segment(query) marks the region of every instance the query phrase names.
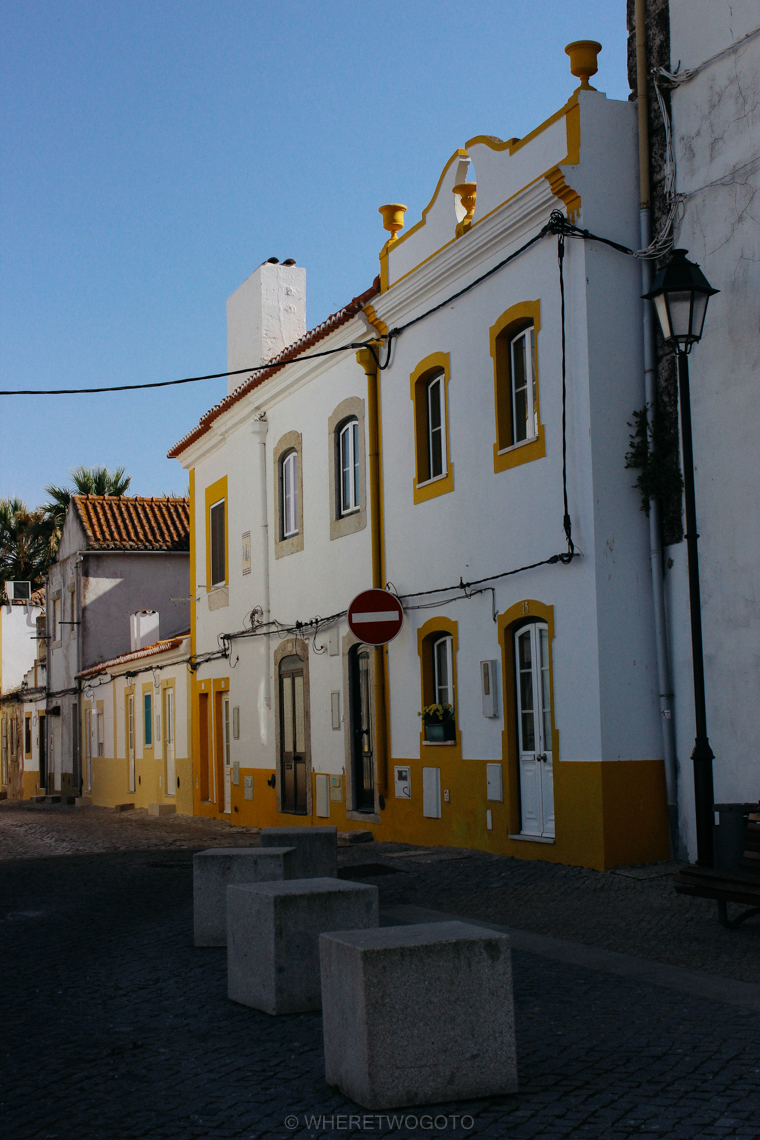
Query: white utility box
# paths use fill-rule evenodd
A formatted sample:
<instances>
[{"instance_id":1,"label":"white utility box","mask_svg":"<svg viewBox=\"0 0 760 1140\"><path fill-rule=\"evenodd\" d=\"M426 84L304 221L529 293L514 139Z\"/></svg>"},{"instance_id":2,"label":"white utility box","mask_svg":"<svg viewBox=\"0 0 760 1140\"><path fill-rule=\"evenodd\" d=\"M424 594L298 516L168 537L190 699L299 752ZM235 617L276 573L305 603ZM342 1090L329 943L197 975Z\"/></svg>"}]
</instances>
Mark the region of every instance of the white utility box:
<instances>
[{"instance_id":1,"label":"white utility box","mask_svg":"<svg viewBox=\"0 0 760 1140\"><path fill-rule=\"evenodd\" d=\"M480 661L482 702L483 715L488 718L493 718L499 716L498 695L498 673L496 660Z\"/></svg>"}]
</instances>

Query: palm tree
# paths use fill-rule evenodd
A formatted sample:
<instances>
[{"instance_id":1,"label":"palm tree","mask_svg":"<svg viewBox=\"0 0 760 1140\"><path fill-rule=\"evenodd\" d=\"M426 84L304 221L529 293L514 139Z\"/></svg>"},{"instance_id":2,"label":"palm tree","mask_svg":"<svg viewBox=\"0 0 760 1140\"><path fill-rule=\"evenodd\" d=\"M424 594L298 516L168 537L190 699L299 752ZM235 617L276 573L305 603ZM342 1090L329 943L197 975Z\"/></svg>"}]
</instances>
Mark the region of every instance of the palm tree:
<instances>
[{"instance_id":1,"label":"palm tree","mask_svg":"<svg viewBox=\"0 0 760 1140\"><path fill-rule=\"evenodd\" d=\"M55 556L72 494L85 494L120 496L125 494L131 484L131 477L126 475L123 466L118 468L112 473L104 466L89 468L80 466L70 471L73 487L61 487L57 485L51 485L46 488L46 494L50 497L44 508L46 536L51 552L51 561Z\"/></svg>"},{"instance_id":2,"label":"palm tree","mask_svg":"<svg viewBox=\"0 0 760 1140\"><path fill-rule=\"evenodd\" d=\"M9 580L31 581L33 589L43 585L43 576L50 562L48 540L45 531L43 509L30 511L20 498L0 499L0 593L4 592L5 582Z\"/></svg>"}]
</instances>

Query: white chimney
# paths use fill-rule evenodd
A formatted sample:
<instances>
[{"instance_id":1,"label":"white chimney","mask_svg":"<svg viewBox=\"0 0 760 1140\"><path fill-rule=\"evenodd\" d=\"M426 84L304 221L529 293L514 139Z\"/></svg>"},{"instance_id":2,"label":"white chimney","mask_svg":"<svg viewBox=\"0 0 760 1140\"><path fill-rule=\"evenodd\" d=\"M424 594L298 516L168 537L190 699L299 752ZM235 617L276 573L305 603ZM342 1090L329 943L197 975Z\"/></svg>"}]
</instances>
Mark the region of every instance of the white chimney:
<instances>
[{"instance_id":1,"label":"white chimney","mask_svg":"<svg viewBox=\"0 0 760 1140\"><path fill-rule=\"evenodd\" d=\"M159 613L154 610L142 610L130 615L130 636L131 652L150 646L159 640Z\"/></svg>"},{"instance_id":2,"label":"white chimney","mask_svg":"<svg viewBox=\"0 0 760 1140\"><path fill-rule=\"evenodd\" d=\"M227 345L228 367L231 372L263 364L304 335L306 328L305 300L306 270L293 264L268 262L263 263L227 300ZM228 394L247 379L245 374L228 376Z\"/></svg>"}]
</instances>

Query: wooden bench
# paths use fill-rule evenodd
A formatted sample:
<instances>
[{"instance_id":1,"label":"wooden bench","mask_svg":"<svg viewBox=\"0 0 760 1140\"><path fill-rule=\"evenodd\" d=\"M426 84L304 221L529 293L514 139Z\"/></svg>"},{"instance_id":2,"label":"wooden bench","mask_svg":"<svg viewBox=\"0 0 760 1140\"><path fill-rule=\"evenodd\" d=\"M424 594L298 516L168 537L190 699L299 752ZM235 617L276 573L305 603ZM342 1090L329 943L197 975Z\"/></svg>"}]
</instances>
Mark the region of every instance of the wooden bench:
<instances>
[{"instance_id":1,"label":"wooden bench","mask_svg":"<svg viewBox=\"0 0 760 1140\"><path fill-rule=\"evenodd\" d=\"M734 929L747 919L760 913L760 812L749 815L744 857L738 867L727 872L691 864L680 867L674 878L676 893L717 900L719 921L725 928ZM727 908L728 901L750 907L732 920L728 919Z\"/></svg>"}]
</instances>

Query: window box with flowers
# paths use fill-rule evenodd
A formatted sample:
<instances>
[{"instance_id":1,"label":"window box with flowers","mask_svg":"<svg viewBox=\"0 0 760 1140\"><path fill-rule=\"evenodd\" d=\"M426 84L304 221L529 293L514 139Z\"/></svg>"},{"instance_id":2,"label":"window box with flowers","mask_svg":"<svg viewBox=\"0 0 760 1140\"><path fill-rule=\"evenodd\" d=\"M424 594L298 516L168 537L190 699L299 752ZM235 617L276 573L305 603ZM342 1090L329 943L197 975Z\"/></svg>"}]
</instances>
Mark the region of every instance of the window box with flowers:
<instances>
[{"instance_id":1,"label":"window box with flowers","mask_svg":"<svg viewBox=\"0 0 760 1140\"><path fill-rule=\"evenodd\" d=\"M421 716L425 735L425 741L432 743L441 743L456 740L456 727L453 706L447 703L445 704L432 704L424 707L418 715Z\"/></svg>"}]
</instances>

